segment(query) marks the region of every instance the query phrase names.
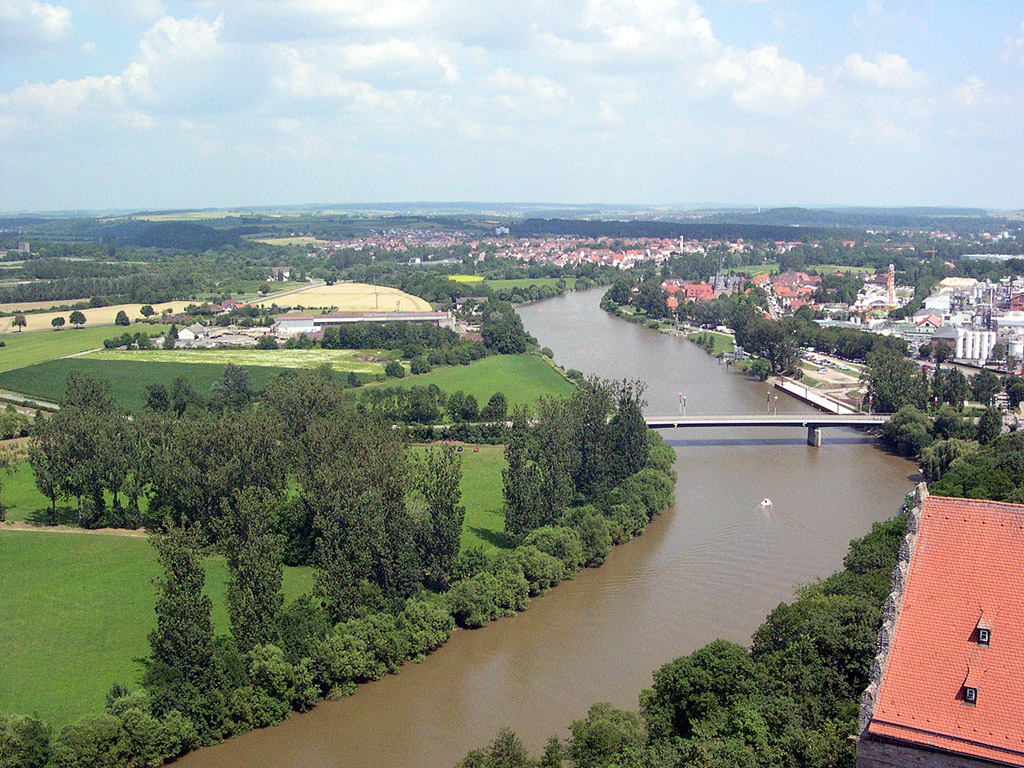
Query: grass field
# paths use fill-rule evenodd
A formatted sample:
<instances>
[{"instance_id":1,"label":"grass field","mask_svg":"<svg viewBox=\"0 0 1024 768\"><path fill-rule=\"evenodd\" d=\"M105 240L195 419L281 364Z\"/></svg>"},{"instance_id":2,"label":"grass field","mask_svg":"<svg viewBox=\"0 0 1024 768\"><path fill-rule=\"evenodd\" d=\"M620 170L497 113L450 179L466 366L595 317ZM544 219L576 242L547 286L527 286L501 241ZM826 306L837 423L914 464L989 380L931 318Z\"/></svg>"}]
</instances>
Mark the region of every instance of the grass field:
<instances>
[{"instance_id":1,"label":"grass field","mask_svg":"<svg viewBox=\"0 0 1024 768\"><path fill-rule=\"evenodd\" d=\"M0 533L0 627L0 712L37 713L57 727L82 714L101 711L106 693L113 682L136 683L140 669L134 660L148 653L147 635L155 625L153 579L161 573L147 539L139 537L8 530ZM228 624L223 598L227 570L222 558L207 560L207 590L214 602L214 619L217 632L227 632ZM289 600L312 588L311 568L286 568L284 590Z\"/></svg>"},{"instance_id":2,"label":"grass field","mask_svg":"<svg viewBox=\"0 0 1024 768\"><path fill-rule=\"evenodd\" d=\"M2 473L2 491L0 491L0 499L5 507L7 519L14 521L25 521L34 515L37 511L49 508L50 502L36 487L32 470L27 461L22 461L12 467L10 472Z\"/></svg>"},{"instance_id":3,"label":"grass field","mask_svg":"<svg viewBox=\"0 0 1024 768\"><path fill-rule=\"evenodd\" d=\"M5 389L52 402L58 402L64 394L66 376L73 371L110 382L112 397L122 406L133 411L141 410L145 404L147 385L162 384L169 387L177 377L184 377L196 392L204 397L209 394L211 385L222 376L225 365L213 363L202 365L182 363L136 362L129 360L104 360L77 357L54 360L23 368L0 372L0 389ZM254 366L248 368L252 385L255 389L263 388L287 369L282 367Z\"/></svg>"},{"instance_id":4,"label":"grass field","mask_svg":"<svg viewBox=\"0 0 1024 768\"><path fill-rule=\"evenodd\" d=\"M773 274L779 272L778 264L770 263L761 265L749 265L729 268L729 271L738 274L742 274L751 277L761 274Z\"/></svg>"},{"instance_id":5,"label":"grass field","mask_svg":"<svg viewBox=\"0 0 1024 768\"><path fill-rule=\"evenodd\" d=\"M104 307L81 310L86 319L86 323L81 330L99 325L113 325L118 312L124 310L131 320L141 317L141 304L123 304ZM52 319L59 316L64 318L66 322L64 329L56 333L67 333L77 331L68 321L71 312L58 311L25 315L27 324L24 331L53 331ZM166 308L170 308L172 312L182 312L186 306L197 302L187 302L177 301L152 305L158 316ZM16 331L13 325L13 317L0 318L0 333L9 334Z\"/></svg>"},{"instance_id":6,"label":"grass field","mask_svg":"<svg viewBox=\"0 0 1024 768\"><path fill-rule=\"evenodd\" d=\"M530 405L541 395L570 396L574 386L567 381L540 355L511 355L494 356L475 361L469 365L439 368L428 373L396 379L368 386L399 386L404 387L437 385L441 389L449 393L458 390L474 396L481 408L496 391L504 392L510 406L521 404ZM3 387L3 379L0 373L0 387Z\"/></svg>"},{"instance_id":7,"label":"grass field","mask_svg":"<svg viewBox=\"0 0 1024 768\"><path fill-rule=\"evenodd\" d=\"M473 446L465 445L460 453L463 474L460 486L463 504L466 510L460 546L461 550L479 546L486 550L496 548L510 548L510 544L504 532L504 523L502 485L502 470L506 465L503 445L485 445ZM413 455L420 455L425 451L425 446L412 446Z\"/></svg>"},{"instance_id":8,"label":"grass field","mask_svg":"<svg viewBox=\"0 0 1024 768\"><path fill-rule=\"evenodd\" d=\"M705 330L688 334L687 338L696 341L703 335L710 335L714 341L714 348L711 354L716 356L721 353L732 354L735 350L735 343L733 337L726 334Z\"/></svg>"},{"instance_id":9,"label":"grass field","mask_svg":"<svg viewBox=\"0 0 1024 768\"><path fill-rule=\"evenodd\" d=\"M843 272L847 274L874 274L876 271L874 267L866 266L827 265L826 265L809 265L804 269L822 274L833 274L837 272Z\"/></svg>"},{"instance_id":10,"label":"grass field","mask_svg":"<svg viewBox=\"0 0 1024 768\"><path fill-rule=\"evenodd\" d=\"M390 287L356 283L337 283L333 285L315 285L277 299L265 299L257 303L261 306L270 306L275 303L310 308L323 308L336 307L339 311L356 312L379 311L432 311L431 306L425 300Z\"/></svg>"},{"instance_id":11,"label":"grass field","mask_svg":"<svg viewBox=\"0 0 1024 768\"><path fill-rule=\"evenodd\" d=\"M131 333L145 332L153 336L164 332L170 326L142 324L134 324L128 327L99 326L59 331L50 330L33 333L11 333L4 336L5 347L0 348L0 371L28 366L69 355L102 347L104 340L117 336L126 331Z\"/></svg>"},{"instance_id":12,"label":"grass field","mask_svg":"<svg viewBox=\"0 0 1024 768\"><path fill-rule=\"evenodd\" d=\"M383 373L384 363L360 359L366 357L378 357L390 360L396 353L374 350L335 350L318 348L305 350L212 349L141 350L102 350L83 357L87 360L120 361L134 361L140 363L207 364L222 364L233 363L237 365L283 368L312 368L327 364L337 371L346 372L353 371L371 374Z\"/></svg>"},{"instance_id":13,"label":"grass field","mask_svg":"<svg viewBox=\"0 0 1024 768\"><path fill-rule=\"evenodd\" d=\"M575 288L575 278L522 278L520 279L486 280L486 285L495 290L517 288L527 288L534 285L540 287L544 286L555 287L560 279L564 279L569 289Z\"/></svg>"}]
</instances>

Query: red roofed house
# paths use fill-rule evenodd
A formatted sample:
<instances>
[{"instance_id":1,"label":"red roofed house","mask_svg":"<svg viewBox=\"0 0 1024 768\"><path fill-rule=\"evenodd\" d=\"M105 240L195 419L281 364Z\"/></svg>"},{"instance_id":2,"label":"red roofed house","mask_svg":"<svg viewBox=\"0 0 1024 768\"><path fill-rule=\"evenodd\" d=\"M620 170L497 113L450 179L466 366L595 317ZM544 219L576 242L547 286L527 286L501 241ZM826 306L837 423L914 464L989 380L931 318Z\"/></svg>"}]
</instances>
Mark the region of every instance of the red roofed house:
<instances>
[{"instance_id":1,"label":"red roofed house","mask_svg":"<svg viewBox=\"0 0 1024 768\"><path fill-rule=\"evenodd\" d=\"M862 697L856 763L859 768L903 768L907 766L969 767L1024 766L1024 505L930 496L922 483L917 492L918 504L908 517L908 531L893 578L893 591L885 606L885 620L879 635L879 653L872 667L870 685Z\"/></svg>"},{"instance_id":2,"label":"red roofed house","mask_svg":"<svg viewBox=\"0 0 1024 768\"><path fill-rule=\"evenodd\" d=\"M713 300L715 297L713 288L710 284L704 283L693 283L683 286L686 299L696 301Z\"/></svg>"}]
</instances>

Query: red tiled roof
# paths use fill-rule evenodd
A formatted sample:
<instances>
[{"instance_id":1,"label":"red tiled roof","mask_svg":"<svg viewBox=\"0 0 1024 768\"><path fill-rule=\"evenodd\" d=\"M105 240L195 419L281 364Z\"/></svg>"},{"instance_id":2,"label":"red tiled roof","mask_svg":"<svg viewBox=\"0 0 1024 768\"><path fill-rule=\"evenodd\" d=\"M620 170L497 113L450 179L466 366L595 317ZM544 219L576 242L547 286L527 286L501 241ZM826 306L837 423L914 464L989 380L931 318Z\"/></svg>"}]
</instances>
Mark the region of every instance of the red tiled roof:
<instances>
[{"instance_id":1,"label":"red tiled roof","mask_svg":"<svg viewBox=\"0 0 1024 768\"><path fill-rule=\"evenodd\" d=\"M1016 766L1024 766L1024 505L930 496L925 500L902 603L878 699L867 731L872 734ZM991 642L987 648L978 644L977 628L981 620L991 623ZM978 689L975 707L964 703L966 681Z\"/></svg>"}]
</instances>

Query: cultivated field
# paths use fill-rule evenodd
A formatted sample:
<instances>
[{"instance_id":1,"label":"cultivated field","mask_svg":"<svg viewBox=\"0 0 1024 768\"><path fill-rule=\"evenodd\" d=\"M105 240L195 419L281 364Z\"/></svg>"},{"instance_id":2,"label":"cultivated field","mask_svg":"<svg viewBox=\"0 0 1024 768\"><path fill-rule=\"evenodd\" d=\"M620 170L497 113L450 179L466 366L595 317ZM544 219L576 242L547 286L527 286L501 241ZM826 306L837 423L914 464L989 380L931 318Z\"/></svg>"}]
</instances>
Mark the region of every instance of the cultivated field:
<instances>
[{"instance_id":1,"label":"cultivated field","mask_svg":"<svg viewBox=\"0 0 1024 768\"><path fill-rule=\"evenodd\" d=\"M356 283L337 283L333 285L317 285L288 294L286 298L266 299L257 303L261 306L270 306L276 303L286 303L295 307L300 306L310 309L316 308L323 309L334 307L343 312L394 311L432 311L431 306L425 300L390 287Z\"/></svg>"},{"instance_id":2,"label":"cultivated field","mask_svg":"<svg viewBox=\"0 0 1024 768\"><path fill-rule=\"evenodd\" d=\"M459 274L457 275L450 275L449 279L455 282L462 283L474 283L483 281L483 276Z\"/></svg>"},{"instance_id":3,"label":"cultivated field","mask_svg":"<svg viewBox=\"0 0 1024 768\"><path fill-rule=\"evenodd\" d=\"M161 334L170 327L163 325L135 324L128 327L99 326L57 331L52 330L33 333L11 333L4 336L5 346L0 349L0 371L23 367L102 347L104 340L117 336L126 331L132 333L145 332L153 336Z\"/></svg>"},{"instance_id":4,"label":"cultivated field","mask_svg":"<svg viewBox=\"0 0 1024 768\"><path fill-rule=\"evenodd\" d=\"M134 660L148 653L147 635L155 625L153 579L161 574L147 538L51 531L0 530L0 617L0 712L37 713L57 727L81 715L102 711L105 695L115 681L134 687L141 670ZM226 565L221 557L206 561L206 591L214 601L214 621L217 632L226 633L229 627L224 600ZM284 592L288 601L312 588L312 568L285 568Z\"/></svg>"},{"instance_id":5,"label":"cultivated field","mask_svg":"<svg viewBox=\"0 0 1024 768\"><path fill-rule=\"evenodd\" d=\"M337 371L373 374L383 373L384 363L376 361L381 359L388 360L396 354L377 350L282 349L274 350L242 349L178 349L174 350L103 350L84 356L86 360L131 361L142 363L210 364L223 364L232 363L243 366L258 366L280 368L312 368L327 364Z\"/></svg>"},{"instance_id":6,"label":"cultivated field","mask_svg":"<svg viewBox=\"0 0 1024 768\"><path fill-rule=\"evenodd\" d=\"M404 387L436 385L447 393L460 390L475 397L481 409L494 392L500 391L505 394L510 407L517 404L532 405L539 396L570 396L574 388L541 355L494 356L475 361L466 366L442 367L427 373L372 384L368 386L395 386Z\"/></svg>"},{"instance_id":7,"label":"cultivated field","mask_svg":"<svg viewBox=\"0 0 1024 768\"><path fill-rule=\"evenodd\" d=\"M144 304L123 304L104 307L81 310L86 319L85 328L97 325L113 325L118 312L124 310L131 320L142 317L140 309ZM60 316L65 319L66 325L59 333L73 332L75 328L68 322L70 311L61 311L25 315L27 323L25 331L53 330L51 322L54 317ZM187 305L197 303L178 301L152 305L158 317L165 308L170 308L172 312L182 312ZM16 332L12 322L14 317L0 318L0 335Z\"/></svg>"},{"instance_id":8,"label":"cultivated field","mask_svg":"<svg viewBox=\"0 0 1024 768\"><path fill-rule=\"evenodd\" d=\"M61 300L38 301L32 302L16 302L0 304L0 313L13 313L26 312L43 309L47 309L64 306L68 306L88 300L83 299L75 300L63 299Z\"/></svg>"}]
</instances>

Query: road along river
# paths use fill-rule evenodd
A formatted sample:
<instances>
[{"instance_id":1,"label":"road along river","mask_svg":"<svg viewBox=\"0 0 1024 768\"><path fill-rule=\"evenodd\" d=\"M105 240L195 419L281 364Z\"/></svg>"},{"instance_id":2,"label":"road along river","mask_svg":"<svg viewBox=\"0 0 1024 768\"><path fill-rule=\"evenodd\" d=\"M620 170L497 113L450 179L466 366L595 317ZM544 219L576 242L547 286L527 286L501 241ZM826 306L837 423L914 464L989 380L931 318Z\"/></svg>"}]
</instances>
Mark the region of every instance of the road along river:
<instances>
[{"instance_id":1,"label":"road along river","mask_svg":"<svg viewBox=\"0 0 1024 768\"><path fill-rule=\"evenodd\" d=\"M885 454L864 433L840 428L825 430L822 448L808 447L803 428L739 429L681 430L664 434L676 449L678 479L675 506L656 518L642 537L615 549L603 567L586 571L532 602L526 612L475 631L457 631L445 646L418 665L406 664L399 674L361 687L350 698L325 703L276 727L260 730L190 754L176 763L184 768L234 768L242 766L294 768L448 768L472 748L489 742L501 726L511 726L536 751L550 734L566 735L569 722L598 700L633 709L654 668L718 637L744 643L772 608L793 596L793 586L839 569L849 540L867 533L872 522L894 515L917 475L914 464ZM651 413L676 413L680 391L686 395L688 414L763 412L768 387L727 370L695 345L615 318L599 310L600 290L555 298L521 308L525 325L563 366L607 377L644 379ZM779 412L809 410L782 394L777 404ZM774 503L766 511L759 504L766 496Z\"/></svg>"}]
</instances>

